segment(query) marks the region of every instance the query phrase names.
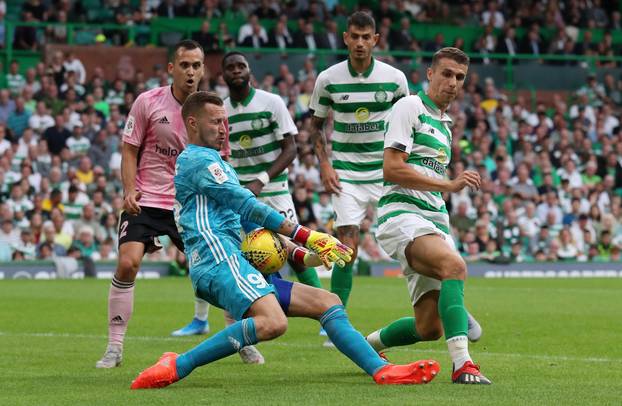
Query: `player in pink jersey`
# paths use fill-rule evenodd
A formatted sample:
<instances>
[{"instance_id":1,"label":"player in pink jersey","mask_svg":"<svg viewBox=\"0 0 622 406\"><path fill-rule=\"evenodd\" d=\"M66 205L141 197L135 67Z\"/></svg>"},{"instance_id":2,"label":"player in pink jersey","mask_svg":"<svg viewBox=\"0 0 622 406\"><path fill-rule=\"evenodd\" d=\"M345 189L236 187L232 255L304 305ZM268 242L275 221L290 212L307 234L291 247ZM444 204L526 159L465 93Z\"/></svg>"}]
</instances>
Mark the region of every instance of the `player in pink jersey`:
<instances>
[{"instance_id":1,"label":"player in pink jersey","mask_svg":"<svg viewBox=\"0 0 622 406\"><path fill-rule=\"evenodd\" d=\"M136 100L129 114L123 132L122 163L121 167L124 193L124 208L119 223L119 251L117 268L110 287L108 302L108 345L103 358L96 363L96 368L112 368L121 364L124 338L133 309L134 283L144 254L154 252L161 248L158 237L162 235L168 235L177 248L183 252L183 243L178 233L173 214L175 191L173 180L176 160L187 144L187 136L181 113L181 106L188 96L196 91L204 73L204 51L196 41L184 40L175 45L172 59L168 64L168 71L173 77L173 85L156 88L141 94ZM195 306L196 312L207 314L207 302L200 302ZM257 359L257 354L252 354Z\"/></svg>"}]
</instances>

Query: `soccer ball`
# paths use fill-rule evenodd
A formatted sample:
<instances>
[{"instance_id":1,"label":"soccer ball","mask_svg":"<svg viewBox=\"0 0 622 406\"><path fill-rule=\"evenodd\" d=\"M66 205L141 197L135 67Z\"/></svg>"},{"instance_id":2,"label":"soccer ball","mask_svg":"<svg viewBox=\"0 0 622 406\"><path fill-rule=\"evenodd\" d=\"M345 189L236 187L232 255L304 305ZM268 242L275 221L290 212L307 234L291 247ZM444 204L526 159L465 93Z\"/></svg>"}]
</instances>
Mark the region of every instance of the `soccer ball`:
<instances>
[{"instance_id":1,"label":"soccer ball","mask_svg":"<svg viewBox=\"0 0 622 406\"><path fill-rule=\"evenodd\" d=\"M259 228L247 234L242 242L241 247L242 253L252 266L264 274L270 274L279 271L284 264L287 258L287 251L280 239L274 232L263 228Z\"/></svg>"}]
</instances>

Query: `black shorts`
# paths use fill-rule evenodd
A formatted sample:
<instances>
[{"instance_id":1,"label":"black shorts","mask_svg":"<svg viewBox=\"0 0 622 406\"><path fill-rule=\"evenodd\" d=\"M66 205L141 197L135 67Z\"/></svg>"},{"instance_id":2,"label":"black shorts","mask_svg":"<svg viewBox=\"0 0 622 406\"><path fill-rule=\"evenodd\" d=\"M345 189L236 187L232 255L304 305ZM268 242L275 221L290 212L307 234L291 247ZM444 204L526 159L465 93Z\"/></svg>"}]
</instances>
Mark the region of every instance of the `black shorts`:
<instances>
[{"instance_id":1,"label":"black shorts","mask_svg":"<svg viewBox=\"0 0 622 406\"><path fill-rule=\"evenodd\" d=\"M157 208L141 206L141 212L135 216L123 211L120 218L118 231L119 239L119 246L126 242L140 242L145 244L145 253L151 253L157 251L162 247L159 241L158 237L162 235L168 235L175 246L183 252L184 249L183 242L178 232L174 219L173 211Z\"/></svg>"}]
</instances>

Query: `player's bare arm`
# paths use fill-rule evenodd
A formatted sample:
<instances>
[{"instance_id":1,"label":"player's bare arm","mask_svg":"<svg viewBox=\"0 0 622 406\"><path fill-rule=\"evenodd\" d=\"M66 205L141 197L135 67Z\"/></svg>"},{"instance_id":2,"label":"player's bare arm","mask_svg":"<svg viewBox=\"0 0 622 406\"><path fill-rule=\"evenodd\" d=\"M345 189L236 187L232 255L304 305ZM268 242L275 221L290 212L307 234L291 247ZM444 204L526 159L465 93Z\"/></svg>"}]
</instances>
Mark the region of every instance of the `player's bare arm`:
<instances>
[{"instance_id":1,"label":"player's bare arm","mask_svg":"<svg viewBox=\"0 0 622 406\"><path fill-rule=\"evenodd\" d=\"M395 148L385 148L384 153L384 158L383 169L385 181L398 184L407 188L424 191L451 192L457 192L468 186L474 189L479 189L481 182L480 175L474 171L465 171L456 178L452 180L448 179L438 179L427 176L415 170L406 161L409 155Z\"/></svg>"},{"instance_id":2,"label":"player's bare arm","mask_svg":"<svg viewBox=\"0 0 622 406\"><path fill-rule=\"evenodd\" d=\"M137 170L139 148L129 143L123 143L122 150L122 155L121 170L124 195L124 202L123 207L125 211L132 215L136 215L140 213L141 209L138 203L141 197L141 193L137 191L135 181Z\"/></svg>"},{"instance_id":3,"label":"player's bare arm","mask_svg":"<svg viewBox=\"0 0 622 406\"><path fill-rule=\"evenodd\" d=\"M310 137L317 157L320 165L320 173L322 182L325 189L328 193L339 193L341 187L338 176L331 163L326 148L327 140L323 130L325 121L323 117L312 116L312 129Z\"/></svg>"},{"instance_id":4,"label":"player's bare arm","mask_svg":"<svg viewBox=\"0 0 622 406\"><path fill-rule=\"evenodd\" d=\"M281 149L282 151L273 163L271 167L266 171L270 179L272 179L280 174L292 163L296 156L296 145L294 136L290 134L285 134L283 139L280 143ZM259 178L244 186L257 196L258 196L265 185L263 182L267 179L260 180Z\"/></svg>"}]
</instances>

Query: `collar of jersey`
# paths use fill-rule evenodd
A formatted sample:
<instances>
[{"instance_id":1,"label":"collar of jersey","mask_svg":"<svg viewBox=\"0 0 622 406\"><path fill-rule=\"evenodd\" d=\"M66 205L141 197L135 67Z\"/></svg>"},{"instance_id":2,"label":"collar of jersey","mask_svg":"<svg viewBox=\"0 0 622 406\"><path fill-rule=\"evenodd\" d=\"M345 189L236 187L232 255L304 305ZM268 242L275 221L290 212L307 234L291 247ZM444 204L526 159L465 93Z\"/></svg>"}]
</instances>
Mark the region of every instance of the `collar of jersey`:
<instances>
[{"instance_id":1,"label":"collar of jersey","mask_svg":"<svg viewBox=\"0 0 622 406\"><path fill-rule=\"evenodd\" d=\"M372 56L370 65L362 74L362 76L366 78L369 77L373 70L375 64L375 60ZM359 73L355 70L351 64L349 57L348 60L347 64L349 72L350 73L352 77L358 77Z\"/></svg>"},{"instance_id":2,"label":"collar of jersey","mask_svg":"<svg viewBox=\"0 0 622 406\"><path fill-rule=\"evenodd\" d=\"M239 104L242 104L245 108L250 103L256 92L254 88L251 85L249 95L241 101L237 102L232 99L231 98L231 103L234 108L238 107Z\"/></svg>"},{"instance_id":3,"label":"collar of jersey","mask_svg":"<svg viewBox=\"0 0 622 406\"><path fill-rule=\"evenodd\" d=\"M422 91L419 91L417 94L421 99L425 105L426 105L432 109L441 116L440 110L431 98L426 94Z\"/></svg>"},{"instance_id":4,"label":"collar of jersey","mask_svg":"<svg viewBox=\"0 0 622 406\"><path fill-rule=\"evenodd\" d=\"M441 121L447 121L451 122L452 121L450 117L445 113L441 113L441 111L430 97L422 91L419 91L416 95L420 97L424 104L430 108L436 113L440 116Z\"/></svg>"}]
</instances>

